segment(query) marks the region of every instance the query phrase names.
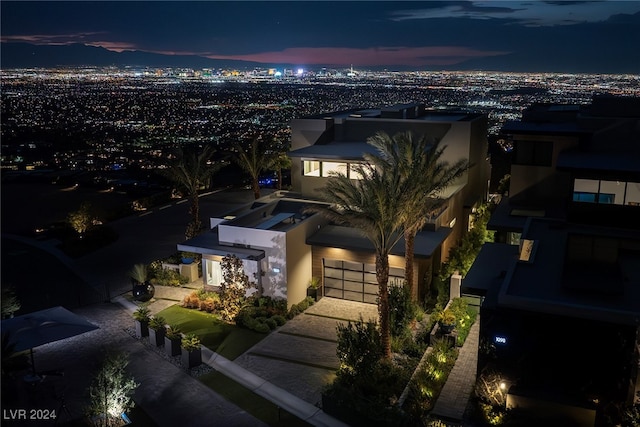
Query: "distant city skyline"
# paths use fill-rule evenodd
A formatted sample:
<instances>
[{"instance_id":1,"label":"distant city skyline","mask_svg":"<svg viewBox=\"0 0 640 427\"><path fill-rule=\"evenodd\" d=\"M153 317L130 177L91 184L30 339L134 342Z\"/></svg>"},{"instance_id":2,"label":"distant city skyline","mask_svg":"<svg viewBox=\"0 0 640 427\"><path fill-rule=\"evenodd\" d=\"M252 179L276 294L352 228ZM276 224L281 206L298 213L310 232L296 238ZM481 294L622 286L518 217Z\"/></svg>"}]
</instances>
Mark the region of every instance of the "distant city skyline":
<instances>
[{"instance_id":1,"label":"distant city skyline","mask_svg":"<svg viewBox=\"0 0 640 427\"><path fill-rule=\"evenodd\" d=\"M339 2L329 1L202 1L198 2L152 1L72 2L44 1L1 1L1 48L8 51L11 43L37 45L40 53L47 46L83 45L103 48L117 54L111 57L143 62L140 55L161 55L175 65L184 59L184 66L190 66L194 58L269 66L277 64L299 67L317 68L323 66L428 70L487 70L630 73L640 72L640 1L440 1L404 2L370 1ZM63 60L91 62L91 49L77 51L76 55L82 58ZM11 63L12 58L3 56L3 64ZM34 53L32 60L35 67L39 58Z\"/></svg>"}]
</instances>

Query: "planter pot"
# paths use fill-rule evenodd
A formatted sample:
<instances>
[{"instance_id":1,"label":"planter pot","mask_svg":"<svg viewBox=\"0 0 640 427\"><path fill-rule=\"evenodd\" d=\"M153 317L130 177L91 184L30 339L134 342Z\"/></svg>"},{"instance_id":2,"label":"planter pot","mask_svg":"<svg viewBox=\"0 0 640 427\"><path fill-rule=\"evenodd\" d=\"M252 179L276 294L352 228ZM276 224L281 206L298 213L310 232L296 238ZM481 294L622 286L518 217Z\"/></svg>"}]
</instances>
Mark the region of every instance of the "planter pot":
<instances>
[{"instance_id":1,"label":"planter pot","mask_svg":"<svg viewBox=\"0 0 640 427\"><path fill-rule=\"evenodd\" d=\"M138 282L134 282L132 286L132 295L134 300L144 302L149 301L154 296L155 292L155 286L148 282L142 283Z\"/></svg>"},{"instance_id":2,"label":"planter pot","mask_svg":"<svg viewBox=\"0 0 640 427\"><path fill-rule=\"evenodd\" d=\"M448 334L452 333L455 328L456 325L454 324L445 324L439 323L439 327L440 331L444 334Z\"/></svg>"},{"instance_id":3,"label":"planter pot","mask_svg":"<svg viewBox=\"0 0 640 427\"><path fill-rule=\"evenodd\" d=\"M313 298L316 302L320 299L322 298L323 294L322 288L321 287L313 288L309 287L308 289L307 287L307 296Z\"/></svg>"},{"instance_id":4,"label":"planter pot","mask_svg":"<svg viewBox=\"0 0 640 427\"><path fill-rule=\"evenodd\" d=\"M188 265L193 263L194 262L194 258L190 258L184 257L182 258L181 259L181 263L184 264Z\"/></svg>"},{"instance_id":5,"label":"planter pot","mask_svg":"<svg viewBox=\"0 0 640 427\"><path fill-rule=\"evenodd\" d=\"M188 351L183 348L181 350L181 363L184 368L192 368L202 364L201 349L199 349Z\"/></svg>"},{"instance_id":6,"label":"planter pot","mask_svg":"<svg viewBox=\"0 0 640 427\"><path fill-rule=\"evenodd\" d=\"M164 337L164 341L165 351L166 355L171 357L176 356L181 354L181 344L180 346L181 341L178 337L178 339L173 339L173 340L165 336Z\"/></svg>"},{"instance_id":7,"label":"planter pot","mask_svg":"<svg viewBox=\"0 0 640 427\"><path fill-rule=\"evenodd\" d=\"M156 329L149 328L149 339L150 343L156 346L162 346L164 343L165 332L164 328L162 329L154 330Z\"/></svg>"},{"instance_id":8,"label":"planter pot","mask_svg":"<svg viewBox=\"0 0 640 427\"><path fill-rule=\"evenodd\" d=\"M141 322L137 320L134 320L136 337L141 338L149 336L149 333L148 322Z\"/></svg>"}]
</instances>

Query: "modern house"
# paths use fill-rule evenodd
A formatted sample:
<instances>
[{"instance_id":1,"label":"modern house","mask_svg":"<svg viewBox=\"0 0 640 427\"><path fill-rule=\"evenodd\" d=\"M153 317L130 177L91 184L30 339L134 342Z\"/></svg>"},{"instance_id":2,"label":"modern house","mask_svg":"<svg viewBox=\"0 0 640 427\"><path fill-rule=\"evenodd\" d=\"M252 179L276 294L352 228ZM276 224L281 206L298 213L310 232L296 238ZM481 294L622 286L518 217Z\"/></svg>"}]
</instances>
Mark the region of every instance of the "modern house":
<instances>
[{"instance_id":1,"label":"modern house","mask_svg":"<svg viewBox=\"0 0 640 427\"><path fill-rule=\"evenodd\" d=\"M502 131L514 142L514 153L509 194L498 206L488 225L502 240L485 245L462 283L462 292L482 297L478 374L490 370L500 376L507 389L507 405L563 417L580 426L602 425L608 405L632 403L640 388L640 225L640 98L595 97L587 106L534 105L524 113L521 122L506 123Z\"/></svg>"},{"instance_id":2,"label":"modern house","mask_svg":"<svg viewBox=\"0 0 640 427\"><path fill-rule=\"evenodd\" d=\"M373 150L366 140L381 130L392 136L409 129L417 135L426 134L441 140L446 147L442 159L452 162L467 158L473 166L440 196L446 199L444 206L430 218L428 225L416 236L414 278L421 292L429 285L432 273L447 256L449 249L469 227L469 217L474 207L485 200L488 186L489 166L487 159L487 119L485 115L456 111L428 111L423 104L407 104L378 109L354 109L295 119L291 123L292 190L260 199L249 206L218 219L212 219L211 231L178 245L178 249L202 254L204 284L215 285L221 282L220 259L227 254L236 254L260 283L260 289L265 295L286 298L290 306L305 298L307 285L312 277L321 278L325 296L375 304L378 292L375 271L374 248L358 230L329 223L319 215L305 214L308 204L318 203L316 189L321 188L333 171L341 172L353 179L358 179L351 166L364 161L364 154ZM401 282L404 278L404 241L399 241L390 258L390 280Z\"/></svg>"}]
</instances>

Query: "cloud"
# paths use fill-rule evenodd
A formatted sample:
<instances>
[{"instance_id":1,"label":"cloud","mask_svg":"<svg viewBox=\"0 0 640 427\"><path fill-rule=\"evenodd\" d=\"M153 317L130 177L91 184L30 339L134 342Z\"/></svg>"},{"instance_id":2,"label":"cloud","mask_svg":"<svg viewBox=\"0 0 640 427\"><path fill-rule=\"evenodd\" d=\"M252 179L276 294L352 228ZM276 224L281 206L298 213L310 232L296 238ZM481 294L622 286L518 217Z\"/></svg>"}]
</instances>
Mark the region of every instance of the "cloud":
<instances>
[{"instance_id":1,"label":"cloud","mask_svg":"<svg viewBox=\"0 0 640 427\"><path fill-rule=\"evenodd\" d=\"M399 10L393 12L390 19L395 21L437 19L460 18L484 20L495 19L503 20L507 23L531 27L560 26L589 22L599 22L604 21L616 14L633 14L640 11L640 2L608 1L558 1L550 0L541 2L519 1L458 1L427 8Z\"/></svg>"},{"instance_id":2,"label":"cloud","mask_svg":"<svg viewBox=\"0 0 640 427\"><path fill-rule=\"evenodd\" d=\"M434 46L432 47L394 47L356 48L309 47L301 48L291 48L280 51L266 52L242 55L226 55L208 54L203 56L213 59L240 60L264 63L281 63L305 65L317 65L321 64L334 65L383 66L394 66L399 65L408 66L453 65L472 58L504 55L511 52L495 51L486 51L456 46Z\"/></svg>"},{"instance_id":3,"label":"cloud","mask_svg":"<svg viewBox=\"0 0 640 427\"><path fill-rule=\"evenodd\" d=\"M19 35L2 35L1 38L2 42L24 42L39 45L67 45L77 43L87 43L87 38L96 35L103 33L98 32L81 32L83 33L63 34L41 34Z\"/></svg>"}]
</instances>

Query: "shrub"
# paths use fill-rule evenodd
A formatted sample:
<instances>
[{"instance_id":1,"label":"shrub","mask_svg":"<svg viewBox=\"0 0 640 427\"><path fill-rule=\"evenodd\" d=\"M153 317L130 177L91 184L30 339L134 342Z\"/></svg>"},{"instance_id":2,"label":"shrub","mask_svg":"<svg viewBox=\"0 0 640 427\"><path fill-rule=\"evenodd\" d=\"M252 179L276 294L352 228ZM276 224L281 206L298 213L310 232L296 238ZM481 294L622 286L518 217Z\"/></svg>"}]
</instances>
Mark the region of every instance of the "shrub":
<instances>
[{"instance_id":1,"label":"shrub","mask_svg":"<svg viewBox=\"0 0 640 427\"><path fill-rule=\"evenodd\" d=\"M268 325L271 330L275 330L278 325L275 319L271 318L268 318L263 322Z\"/></svg>"},{"instance_id":2,"label":"shrub","mask_svg":"<svg viewBox=\"0 0 640 427\"><path fill-rule=\"evenodd\" d=\"M272 319L276 321L277 325L280 326L284 325L286 322L286 320L284 316L280 315L275 315L271 317L273 318Z\"/></svg>"},{"instance_id":3,"label":"shrub","mask_svg":"<svg viewBox=\"0 0 640 427\"><path fill-rule=\"evenodd\" d=\"M138 283L144 284L148 278L148 267L144 264L135 264L129 274L132 279Z\"/></svg>"},{"instance_id":4,"label":"shrub","mask_svg":"<svg viewBox=\"0 0 640 427\"><path fill-rule=\"evenodd\" d=\"M182 337L181 343L181 347L187 351L191 351L199 349L201 345L201 341L199 337L193 333L190 333Z\"/></svg>"},{"instance_id":5,"label":"shrub","mask_svg":"<svg viewBox=\"0 0 640 427\"><path fill-rule=\"evenodd\" d=\"M149 323L149 327L152 329L156 330L160 330L165 327L166 321L162 316L155 316L150 319Z\"/></svg>"},{"instance_id":6,"label":"shrub","mask_svg":"<svg viewBox=\"0 0 640 427\"><path fill-rule=\"evenodd\" d=\"M357 377L371 374L373 368L378 362L383 354L380 342L380 333L375 323L370 321L365 323L361 318L358 322L349 322L345 325L340 323L337 327L337 355L341 366L339 372L350 376Z\"/></svg>"},{"instance_id":7,"label":"shrub","mask_svg":"<svg viewBox=\"0 0 640 427\"><path fill-rule=\"evenodd\" d=\"M195 291L190 294L184 297L181 306L186 308L190 308L199 309L200 307L200 299L198 294L199 293Z\"/></svg>"},{"instance_id":8,"label":"shrub","mask_svg":"<svg viewBox=\"0 0 640 427\"><path fill-rule=\"evenodd\" d=\"M149 322L150 320L150 311L147 305L145 304L140 306L134 311L133 315L134 319L140 322Z\"/></svg>"},{"instance_id":9,"label":"shrub","mask_svg":"<svg viewBox=\"0 0 640 427\"><path fill-rule=\"evenodd\" d=\"M169 325L166 330L166 332L165 336L172 340L182 339L182 334L180 329L178 326L174 325Z\"/></svg>"},{"instance_id":10,"label":"shrub","mask_svg":"<svg viewBox=\"0 0 640 427\"><path fill-rule=\"evenodd\" d=\"M261 322L257 322L253 328L252 329L257 332L262 333L269 333L271 329L270 328L266 323Z\"/></svg>"},{"instance_id":11,"label":"shrub","mask_svg":"<svg viewBox=\"0 0 640 427\"><path fill-rule=\"evenodd\" d=\"M408 288L400 285L389 286L390 328L392 336L401 336L409 325L412 320L414 320L417 313L417 304L413 302Z\"/></svg>"},{"instance_id":12,"label":"shrub","mask_svg":"<svg viewBox=\"0 0 640 427\"><path fill-rule=\"evenodd\" d=\"M162 268L154 269L150 281L153 285L167 286L171 286L178 287L186 284L190 281L188 278L179 274L176 270Z\"/></svg>"}]
</instances>

